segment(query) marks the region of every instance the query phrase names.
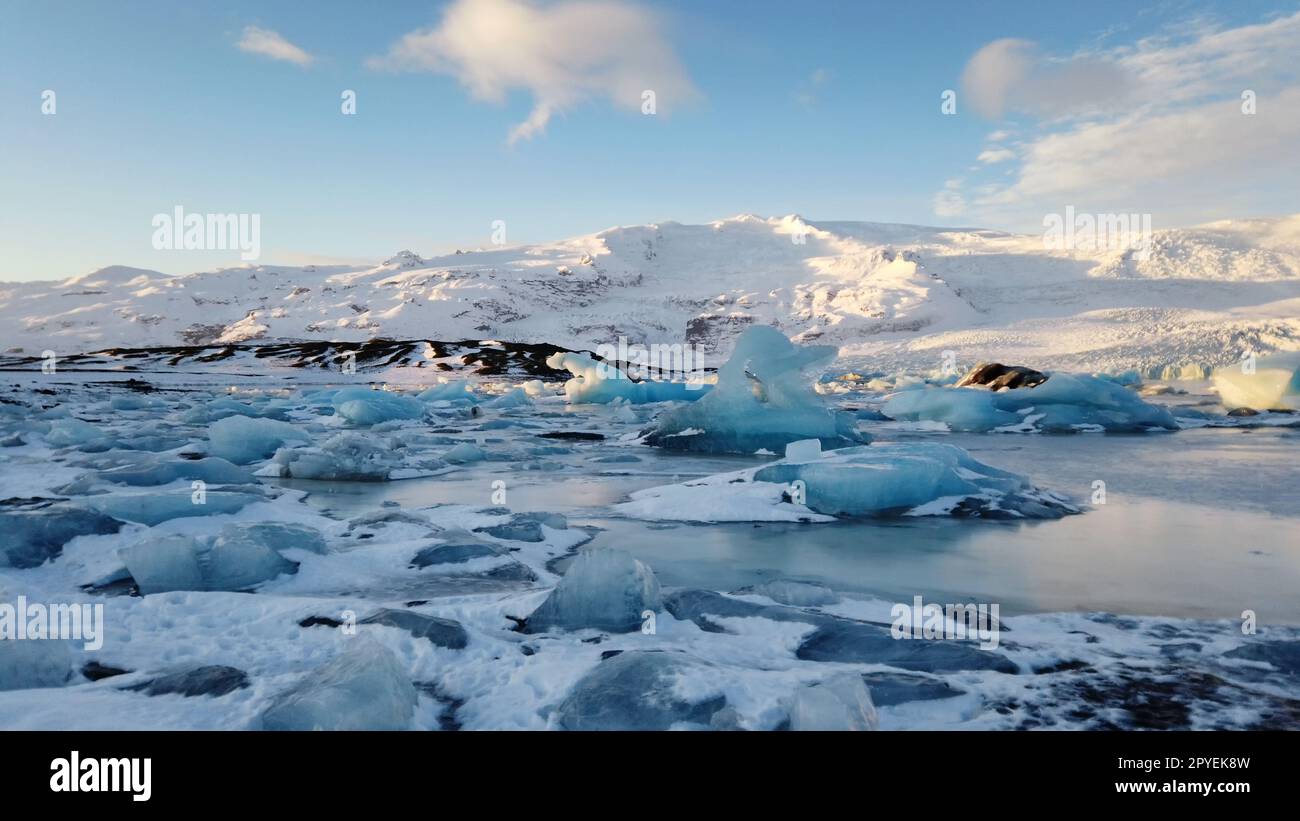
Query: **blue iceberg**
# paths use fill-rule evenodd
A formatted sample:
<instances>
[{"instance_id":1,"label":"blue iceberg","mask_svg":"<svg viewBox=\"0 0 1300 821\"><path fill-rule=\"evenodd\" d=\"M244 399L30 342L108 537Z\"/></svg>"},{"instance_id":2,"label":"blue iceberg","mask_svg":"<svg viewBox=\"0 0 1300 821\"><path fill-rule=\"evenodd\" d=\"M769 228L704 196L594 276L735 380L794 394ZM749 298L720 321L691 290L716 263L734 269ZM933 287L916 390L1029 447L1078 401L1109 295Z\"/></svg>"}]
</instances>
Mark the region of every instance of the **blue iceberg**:
<instances>
[{"instance_id":1,"label":"blue iceberg","mask_svg":"<svg viewBox=\"0 0 1300 821\"><path fill-rule=\"evenodd\" d=\"M866 443L869 437L856 431L853 415L832 410L807 383L802 371L833 359L837 350L831 346L797 347L778 330L765 326L752 327L740 337L730 360L719 370L717 386L697 402L667 411L656 418L644 433L645 444L668 449L713 453L779 453L791 442L815 438L827 449Z\"/></svg>"}]
</instances>

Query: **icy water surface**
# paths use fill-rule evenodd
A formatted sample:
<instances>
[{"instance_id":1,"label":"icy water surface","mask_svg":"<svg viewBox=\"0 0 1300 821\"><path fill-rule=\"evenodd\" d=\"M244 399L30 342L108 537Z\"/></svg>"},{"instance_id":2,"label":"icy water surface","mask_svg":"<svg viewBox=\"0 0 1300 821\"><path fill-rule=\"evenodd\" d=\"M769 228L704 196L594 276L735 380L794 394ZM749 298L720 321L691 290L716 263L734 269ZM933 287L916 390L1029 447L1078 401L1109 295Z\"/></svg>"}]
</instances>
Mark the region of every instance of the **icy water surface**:
<instances>
[{"instance_id":1,"label":"icy water surface","mask_svg":"<svg viewBox=\"0 0 1300 821\"><path fill-rule=\"evenodd\" d=\"M1300 625L1300 496L1293 459L1300 433L1293 429L1203 428L1171 434L1062 436L949 434L924 436L960 445L988 464L1026 474L1041 485L1091 503L1094 481L1105 481L1105 501L1082 515L1049 522L986 522L944 519L864 520L824 524L656 524L609 516L610 507L640 488L753 464L753 460L646 454L644 464L599 465L637 473L619 476L513 475L509 492L514 507L564 511L573 523L600 527L594 543L624 548L650 563L666 585L733 589L780 577L794 577L902 602L919 593L930 600L999 602L1005 612L1100 611L1195 618L1235 618L1248 608L1275 623ZM343 511L362 511L390 499L406 505L486 503L492 478L509 473L500 466L487 466L453 476L384 484L354 483L312 493L309 503ZM310 491L313 482L285 482ZM908 439L893 431L878 436Z\"/></svg>"}]
</instances>

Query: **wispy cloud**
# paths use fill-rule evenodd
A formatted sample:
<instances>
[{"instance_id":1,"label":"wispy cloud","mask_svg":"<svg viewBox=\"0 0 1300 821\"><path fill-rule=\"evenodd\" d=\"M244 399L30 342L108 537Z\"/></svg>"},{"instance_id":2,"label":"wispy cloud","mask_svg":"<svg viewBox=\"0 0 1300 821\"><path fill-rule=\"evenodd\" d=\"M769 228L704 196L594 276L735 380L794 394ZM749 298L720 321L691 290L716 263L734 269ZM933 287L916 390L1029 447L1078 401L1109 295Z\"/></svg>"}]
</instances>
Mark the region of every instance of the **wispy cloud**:
<instances>
[{"instance_id":1,"label":"wispy cloud","mask_svg":"<svg viewBox=\"0 0 1300 821\"><path fill-rule=\"evenodd\" d=\"M656 113L665 113L698 94L664 33L659 17L643 7L623 0L572 0L544 5L524 0L455 0L436 27L407 33L384 54L366 61L374 69L439 73L453 76L477 99L501 104L511 90L526 90L534 99L530 115L510 131L509 142L529 139L543 133L554 115L585 101L603 98L623 109L641 109L644 91L654 91Z\"/></svg>"},{"instance_id":2,"label":"wispy cloud","mask_svg":"<svg viewBox=\"0 0 1300 821\"><path fill-rule=\"evenodd\" d=\"M236 46L243 51L262 55L273 59L292 63L305 67L314 62L315 58L306 51L290 42L277 32L250 25L243 30L242 35Z\"/></svg>"},{"instance_id":3,"label":"wispy cloud","mask_svg":"<svg viewBox=\"0 0 1300 821\"><path fill-rule=\"evenodd\" d=\"M1224 209L1260 191L1300 188L1300 83L1300 13L1226 30L1201 20L1135 43L1061 57L1044 54L1034 43L999 39L974 54L963 75L964 94L971 108L991 120L1012 117L1019 133L1013 154L1005 145L987 144L976 159L985 166L1016 161L1010 175L951 186L951 180L935 198L935 214L952 217L955 207L985 222L1023 225L1070 204L1103 212L1140 211L1152 213L1164 223L1200 221L1225 216ZM989 144L1006 137L1000 131L989 135ZM1252 109L1242 95L1255 101Z\"/></svg>"}]
</instances>

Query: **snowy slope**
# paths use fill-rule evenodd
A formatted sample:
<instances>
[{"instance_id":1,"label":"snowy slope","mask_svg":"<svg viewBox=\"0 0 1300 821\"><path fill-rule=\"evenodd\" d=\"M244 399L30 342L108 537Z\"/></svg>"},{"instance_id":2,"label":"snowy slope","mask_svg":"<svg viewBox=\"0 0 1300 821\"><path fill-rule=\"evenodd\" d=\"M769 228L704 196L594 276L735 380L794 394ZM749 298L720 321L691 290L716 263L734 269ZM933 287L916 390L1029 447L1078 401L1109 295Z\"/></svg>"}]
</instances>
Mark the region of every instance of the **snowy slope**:
<instances>
[{"instance_id":1,"label":"snowy slope","mask_svg":"<svg viewBox=\"0 0 1300 821\"><path fill-rule=\"evenodd\" d=\"M982 230L742 216L702 225L672 223L616 228L551 244L472 251L425 260L406 251L374 267L254 265L180 276L116 266L62 281L0 284L0 351L36 355L48 348L65 355L114 347L144 347L285 340L494 339L587 348L625 336L630 343L694 343L717 360L726 355L736 335L751 323L773 324L799 341L829 342L877 367L938 367L944 351L955 351L960 363L991 357L1043 366L1107 369L1186 363L1213 365L1233 361L1245 352L1300 348L1300 214L1286 218L1219 222L1191 229L1157 231L1150 258L1139 261L1126 252L1046 250L1041 237Z\"/></svg>"}]
</instances>

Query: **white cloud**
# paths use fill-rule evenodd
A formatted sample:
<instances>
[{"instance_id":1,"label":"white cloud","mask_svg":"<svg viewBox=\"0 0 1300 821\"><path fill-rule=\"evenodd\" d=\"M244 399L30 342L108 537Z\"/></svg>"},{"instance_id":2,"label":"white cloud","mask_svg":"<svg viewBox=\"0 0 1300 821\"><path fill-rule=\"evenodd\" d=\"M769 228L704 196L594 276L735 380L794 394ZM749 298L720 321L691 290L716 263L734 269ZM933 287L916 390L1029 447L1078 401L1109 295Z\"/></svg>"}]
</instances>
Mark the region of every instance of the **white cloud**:
<instances>
[{"instance_id":1,"label":"white cloud","mask_svg":"<svg viewBox=\"0 0 1300 821\"><path fill-rule=\"evenodd\" d=\"M1080 55L1065 59L1054 59L1042 54L1033 42L1015 39L1001 39L984 46L969 61L962 75L962 85L967 98L978 113L993 120L1014 111L1049 117L1114 102L1124 98L1131 88L1133 77L1130 71L1115 61L1091 55Z\"/></svg>"},{"instance_id":2,"label":"white cloud","mask_svg":"<svg viewBox=\"0 0 1300 821\"><path fill-rule=\"evenodd\" d=\"M958 216L966 212L966 202L960 191L962 181L958 179L951 179L946 181L944 189L934 195L933 208L936 215L942 217Z\"/></svg>"},{"instance_id":3,"label":"white cloud","mask_svg":"<svg viewBox=\"0 0 1300 821\"><path fill-rule=\"evenodd\" d=\"M1015 158L1015 152L1006 148L992 148L983 150L977 157L977 161L983 164L994 164L1004 162Z\"/></svg>"},{"instance_id":4,"label":"white cloud","mask_svg":"<svg viewBox=\"0 0 1300 821\"><path fill-rule=\"evenodd\" d=\"M501 104L512 89L530 91L535 105L526 120L511 129L510 143L542 134L553 115L590 99L603 98L622 108L640 110L643 91L654 91L656 112L662 114L698 94L664 35L658 17L641 6L622 0L570 0L544 5L525 0L455 0L436 27L407 33L382 56L366 61L371 68L401 71L425 71L453 76L477 99Z\"/></svg>"},{"instance_id":5,"label":"white cloud","mask_svg":"<svg viewBox=\"0 0 1300 821\"><path fill-rule=\"evenodd\" d=\"M304 50L290 42L277 32L250 25L243 30L241 38L235 45L241 50L269 57L276 60L290 62L303 67L311 64L315 58Z\"/></svg>"},{"instance_id":6,"label":"white cloud","mask_svg":"<svg viewBox=\"0 0 1300 821\"><path fill-rule=\"evenodd\" d=\"M986 145L977 158L986 168L969 185L948 183L935 198L935 213L945 217L957 201L983 223L1022 227L1036 226L1044 213L1059 212L1066 204L1101 213L1140 211L1166 226L1229 217L1241 210L1295 211L1294 191L1300 188L1300 44L1300 13L1257 24L1222 30L1198 21L1176 32L1097 52L1063 58L1049 57L1025 41L998 40L981 49L969 62L962 81L971 107L990 116L1018 113L1016 151ZM1255 114L1243 113L1242 94L1247 88L1256 95ZM1008 174L994 172L986 166L1010 161Z\"/></svg>"}]
</instances>

